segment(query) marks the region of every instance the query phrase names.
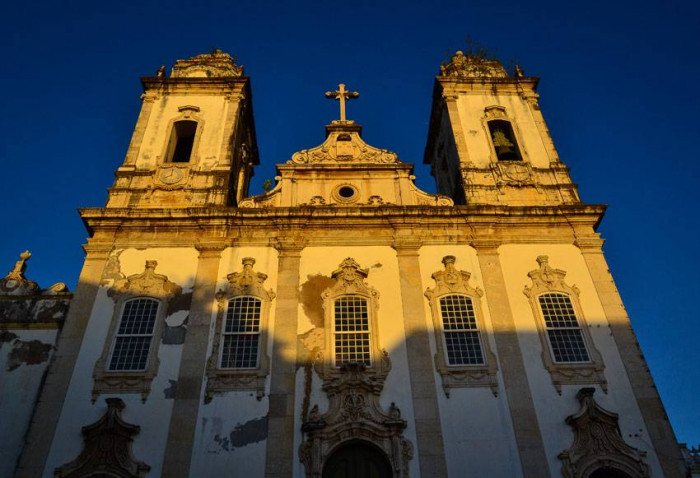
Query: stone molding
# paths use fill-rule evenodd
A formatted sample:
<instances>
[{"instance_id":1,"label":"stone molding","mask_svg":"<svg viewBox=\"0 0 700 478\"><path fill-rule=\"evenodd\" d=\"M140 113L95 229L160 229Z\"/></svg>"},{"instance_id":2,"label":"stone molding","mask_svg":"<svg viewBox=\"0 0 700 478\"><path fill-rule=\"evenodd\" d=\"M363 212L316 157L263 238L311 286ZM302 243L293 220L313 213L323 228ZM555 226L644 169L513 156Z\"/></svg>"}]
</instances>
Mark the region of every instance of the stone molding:
<instances>
[{"instance_id":1,"label":"stone molding","mask_svg":"<svg viewBox=\"0 0 700 478\"><path fill-rule=\"evenodd\" d=\"M483 292L480 288L474 288L469 285L470 272L457 270L454 265L457 258L447 255L441 260L446 269L431 274L436 284L435 288L427 288L425 294L430 304L436 338L437 351L434 357L436 368L442 379L443 390L449 399L451 388L474 387L490 387L495 397L498 393L497 373L498 369L497 360L491 349L483 318L481 303ZM448 295L462 295L470 298L473 305L484 360L485 364L475 365L449 365L446 356L446 349L444 341L444 326L442 322L439 300Z\"/></svg>"},{"instance_id":2,"label":"stone molding","mask_svg":"<svg viewBox=\"0 0 700 478\"><path fill-rule=\"evenodd\" d=\"M607 392L607 381L604 374L605 367L600 353L593 342L580 302L580 291L575 285L569 286L565 281L566 272L562 270L553 268L549 264L548 256L544 255L537 257L539 268L529 272L528 275L532 282L531 286L525 286L523 292L529 300L538 330L542 349L541 356L545 367L550 374L554 386L560 395L563 385L593 384L600 385L603 391ZM585 363L559 363L554 360L539 301L539 296L549 292L560 292L568 296L571 302L589 354L590 361Z\"/></svg>"},{"instance_id":3,"label":"stone molding","mask_svg":"<svg viewBox=\"0 0 700 478\"><path fill-rule=\"evenodd\" d=\"M132 275L126 278L117 280L107 293L114 301L114 307L107 337L104 344L102 353L95 365L93 371L93 378L94 382L92 394L93 404L97 399L99 395L107 393L141 393L141 400L145 402L150 392L151 384L157 373L159 366L158 350L165 323L168 301L182 292L182 287L168 280L167 276L155 273L158 261L146 260L144 272ZM120 323L125 305L128 301L142 296L159 302L146 370L138 371L109 371L108 366L117 329Z\"/></svg>"},{"instance_id":4,"label":"stone molding","mask_svg":"<svg viewBox=\"0 0 700 478\"><path fill-rule=\"evenodd\" d=\"M599 406L593 397L595 388L583 388L576 394L581 406L579 412L566 418L566 422L574 431L574 441L570 448L559 454L559 458L563 462L562 471L565 478L588 478L597 470L604 468L618 470L634 478L646 478L650 476L649 466L643 460L646 453L630 446L623 439L619 427L617 414L606 410Z\"/></svg>"},{"instance_id":5,"label":"stone molding","mask_svg":"<svg viewBox=\"0 0 700 478\"><path fill-rule=\"evenodd\" d=\"M324 323L325 345L314 363L316 372L324 379L336 377L341 373L340 368L335 365L334 324L334 303L336 299L342 296L352 295L364 298L367 302L370 340L371 366L366 367L366 373L384 379L391 368L391 363L387 351L380 348L377 318L379 292L365 282L370 269L363 269L353 258L347 257L330 276L337 282L321 293L322 305L324 312Z\"/></svg>"},{"instance_id":6,"label":"stone molding","mask_svg":"<svg viewBox=\"0 0 700 478\"><path fill-rule=\"evenodd\" d=\"M134 458L132 451L133 438L140 432L140 427L126 422L121 416L122 411L126 406L120 398L107 398L106 402L108 407L107 411L97 422L81 428L84 441L84 448L76 459L55 469L54 476L58 478L79 478L89 476L106 476L124 478L145 478L152 467Z\"/></svg>"},{"instance_id":7,"label":"stone molding","mask_svg":"<svg viewBox=\"0 0 700 478\"><path fill-rule=\"evenodd\" d=\"M413 456L413 444L402 436L408 422L401 418L401 411L392 403L387 412L383 409L379 401L385 378L371 373L361 364L347 363L340 368L337 375L324 378L323 389L329 399L329 407L327 412L321 414L318 405L314 405L302 425L302 431L305 437L299 449L299 457L305 468L307 478L321 478L323 470L323 464L334 451L346 443L357 440L371 444L380 449L388 457L395 478L408 478L409 462Z\"/></svg>"},{"instance_id":8,"label":"stone molding","mask_svg":"<svg viewBox=\"0 0 700 478\"><path fill-rule=\"evenodd\" d=\"M267 352L267 340L269 333L269 313L272 301L276 296L272 289L266 290L263 285L268 275L252 270L256 260L250 257L242 258L243 268L241 272L235 272L227 275L228 284L226 289L220 289L216 294L217 307L216 326L211 354L207 361L206 372L207 380L205 394L205 402L210 402L214 394L235 390L247 390L256 391L258 401L264 396L266 379L269 373L270 363L270 358ZM229 301L242 295L261 299L260 326L257 367L252 369L220 369L221 357L221 343L226 312Z\"/></svg>"}]
</instances>

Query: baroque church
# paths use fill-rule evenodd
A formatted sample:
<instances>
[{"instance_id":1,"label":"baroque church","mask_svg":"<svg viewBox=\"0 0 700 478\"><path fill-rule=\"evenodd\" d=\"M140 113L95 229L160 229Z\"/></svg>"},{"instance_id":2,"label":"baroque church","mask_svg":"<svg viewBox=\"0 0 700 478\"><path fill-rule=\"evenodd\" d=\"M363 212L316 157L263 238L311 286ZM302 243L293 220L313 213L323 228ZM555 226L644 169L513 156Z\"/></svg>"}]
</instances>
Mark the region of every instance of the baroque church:
<instances>
[{"instance_id":1,"label":"baroque church","mask_svg":"<svg viewBox=\"0 0 700 478\"><path fill-rule=\"evenodd\" d=\"M143 78L142 105L124 162L118 169L105 206L79 209L88 233L84 264L74 293L60 283L45 289L27 277L27 251L0 284L0 420L2 424L0 477L137 477L404 478L408 477L639 478L700 476L699 451L680 449L604 257L598 228L606 206L584 203L554 145L538 103L537 80L518 67L510 75L499 62L457 52L436 76L424 162L430 166L439 194L426 193L414 185L413 167L389 151L365 143L359 123L346 119L345 102L358 96L343 85L326 95L340 104L340 119L326 126L320 144L292 154L264 194L249 196L249 183L259 159L254 120L251 80L229 55L215 49Z\"/></svg>"}]
</instances>

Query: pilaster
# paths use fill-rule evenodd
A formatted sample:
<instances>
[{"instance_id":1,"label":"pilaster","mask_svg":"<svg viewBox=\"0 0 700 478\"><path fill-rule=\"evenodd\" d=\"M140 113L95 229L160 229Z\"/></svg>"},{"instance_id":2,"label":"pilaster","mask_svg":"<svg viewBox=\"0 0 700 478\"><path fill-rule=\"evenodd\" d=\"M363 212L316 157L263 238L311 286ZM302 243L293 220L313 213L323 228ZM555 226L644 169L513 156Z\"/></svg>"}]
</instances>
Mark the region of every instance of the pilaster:
<instances>
[{"instance_id":1,"label":"pilaster","mask_svg":"<svg viewBox=\"0 0 700 478\"><path fill-rule=\"evenodd\" d=\"M84 246L86 256L76 289L63 328L56 345L56 351L49 366L40 396L37 402L24 447L15 476L21 478L30 478L42 476L48 455L49 454L78 356L100 284L100 280L109 256L111 245L92 242Z\"/></svg>"},{"instance_id":2,"label":"pilaster","mask_svg":"<svg viewBox=\"0 0 700 478\"><path fill-rule=\"evenodd\" d=\"M189 476L199 409L203 399L202 391L206 362L211 320L213 316L217 281L220 259L224 245L216 243L201 244L196 246L199 251L199 259L196 273L186 336L181 357L175 398L171 415L166 446L162 475L171 478Z\"/></svg>"},{"instance_id":3,"label":"pilaster","mask_svg":"<svg viewBox=\"0 0 700 478\"><path fill-rule=\"evenodd\" d=\"M476 249L493 327L498 357L504 384L524 478L537 478L550 475L548 462L532 396L527 378L525 366L518 338L498 252L498 243L486 240L476 240L472 244Z\"/></svg>"},{"instance_id":4,"label":"pilaster","mask_svg":"<svg viewBox=\"0 0 700 478\"><path fill-rule=\"evenodd\" d=\"M274 477L285 478L292 476L296 459L293 446L295 431L294 427L295 381L297 354L297 335L299 292L299 272L301 252L304 246L298 241L279 241L273 245L279 251L277 289L273 347L272 351L268 422L268 433L266 451L265 477Z\"/></svg>"},{"instance_id":5,"label":"pilaster","mask_svg":"<svg viewBox=\"0 0 700 478\"><path fill-rule=\"evenodd\" d=\"M429 333L426 320L419 259L420 242L411 240L395 241L393 246L397 253L406 345L417 440L417 450L421 477L447 477L447 469L435 379L435 375L429 340Z\"/></svg>"},{"instance_id":6,"label":"pilaster","mask_svg":"<svg viewBox=\"0 0 700 478\"><path fill-rule=\"evenodd\" d=\"M142 96L142 106L127 152L123 167L128 167L133 168L135 165L145 132L153 107L154 103L157 98L157 93L144 93Z\"/></svg>"},{"instance_id":7,"label":"pilaster","mask_svg":"<svg viewBox=\"0 0 700 478\"><path fill-rule=\"evenodd\" d=\"M594 284L630 382L632 389L663 471L666 478L681 478L686 476L686 467L681 451L648 367L638 343L627 313L612 276L602 250L603 241L596 238L578 238L575 244L580 249Z\"/></svg>"}]
</instances>

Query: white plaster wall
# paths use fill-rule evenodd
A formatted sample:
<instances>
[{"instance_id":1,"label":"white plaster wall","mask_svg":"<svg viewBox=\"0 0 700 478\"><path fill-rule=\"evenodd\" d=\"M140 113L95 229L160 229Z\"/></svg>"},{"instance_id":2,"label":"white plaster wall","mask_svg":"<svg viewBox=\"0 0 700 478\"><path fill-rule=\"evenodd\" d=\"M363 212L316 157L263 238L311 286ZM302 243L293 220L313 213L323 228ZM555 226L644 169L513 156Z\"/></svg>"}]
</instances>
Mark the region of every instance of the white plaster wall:
<instances>
[{"instance_id":1,"label":"white plaster wall","mask_svg":"<svg viewBox=\"0 0 700 478\"><path fill-rule=\"evenodd\" d=\"M114 302L107 294L111 281L99 289L88 324L61 414L43 476L47 478L53 477L54 469L76 458L83 447L81 427L93 423L103 415L107 409L104 399L110 397L120 397L126 405L122 415L124 421L141 426L141 430L134 440L133 453L136 459L144 461L151 466L151 474L156 477L161 471L173 401L165 398L165 390L170 388L173 380L177 382L182 345L168 345L160 343L158 348L159 368L153 381L147 401L143 404L140 394L104 394L93 404L91 398L93 383L92 376L95 364L102 353L113 316ZM157 273L165 275L183 288L183 293L191 292L196 271L198 254L194 248L150 248L146 249L125 249L120 256L121 272L126 276L143 273L146 260L158 260Z\"/></svg>"},{"instance_id":2,"label":"white plaster wall","mask_svg":"<svg viewBox=\"0 0 700 478\"><path fill-rule=\"evenodd\" d=\"M580 303L594 343L603 359L608 387L607 395L597 385L594 397L603 408L619 414L622 436L629 445L647 452L646 463L650 464L652 477L663 475L626 373L589 273L579 249L572 245L523 245L500 246L499 252L509 298L527 371L527 375L553 478L561 476L561 463L557 455L572 445L574 432L565 423L566 417L580 411L579 403L575 396L579 389L588 385L564 386L561 397L555 389L541 358L542 348L529 300L523 293L524 286L532 284L526 273L537 268L536 256L548 254L550 266L567 271L566 284L579 286L580 292Z\"/></svg>"},{"instance_id":3,"label":"white plaster wall","mask_svg":"<svg viewBox=\"0 0 700 478\"><path fill-rule=\"evenodd\" d=\"M302 251L300 267L300 284L306 282L310 276L319 275L329 276L346 257L352 257L364 268L369 268L367 284L377 289L380 294L377 316L378 324L379 346L388 351L393 366L387 378L380 400L381 405L386 411L393 401L400 409L403 417L409 423L403 435L416 446L415 423L406 350L398 266L395 249L384 246L374 246L356 247L314 247L306 248ZM303 400L303 369L297 372L297 391L295 399L295 477L304 477L303 468L296 453L302 440L301 427L301 404ZM322 382L314 376L310 405L318 404L321 413L326 413L328 404L320 387ZM304 334L314 327L300 304L299 309L298 334ZM419 476L419 465L417 452L410 462L410 476Z\"/></svg>"},{"instance_id":4,"label":"white plaster wall","mask_svg":"<svg viewBox=\"0 0 700 478\"><path fill-rule=\"evenodd\" d=\"M518 477L522 474L505 387L500 372L498 376L498 397L494 395L489 387L471 388L453 388L448 399L444 393L441 376L436 371L435 378L442 427L446 459L450 476L467 477ZM483 282L475 250L468 246L425 246L420 249L420 262L423 290L436 287L431 275L443 269L442 258L448 254L456 257L455 268L472 273L469 282L472 287L484 290ZM481 340L488 340L492 352L497 356L494 332L488 308L488 297L486 293L481 299L482 318L485 328L481 330ZM431 361L437 352L435 341L439 338L435 334L431 308L428 299L424 297L426 324L430 332L431 356L425 359Z\"/></svg>"},{"instance_id":5,"label":"white plaster wall","mask_svg":"<svg viewBox=\"0 0 700 478\"><path fill-rule=\"evenodd\" d=\"M484 92L477 94L460 95L457 104L463 133L469 155L469 160L479 167L487 167L492 154L491 145L488 134L483 122L485 108L491 106L501 106L506 108L506 115L512 123L519 141L519 145L534 167L549 168L549 161L543 141L533 117L526 102L519 95L511 94L505 94L495 95L491 93Z\"/></svg>"},{"instance_id":6,"label":"white plaster wall","mask_svg":"<svg viewBox=\"0 0 700 478\"><path fill-rule=\"evenodd\" d=\"M206 476L244 476L255 477L264 475L266 451L266 439L256 432L263 430L267 435L267 416L269 407L268 396L271 376L268 374L265 396L259 401L256 397L256 391L234 391L215 395L210 403L204 403L204 386L202 390L202 399L199 410L190 474L193 477ZM277 290L278 253L274 248L252 247L230 248L223 251L219 268L217 290L226 289L228 283L226 277L229 273L242 271L242 258L253 257L256 261L254 270L268 275L265 285L266 289ZM268 334L266 354L272 358L276 301L272 300L267 329L264 333ZM219 333L216 329L216 306L212 317L207 354L208 357L212 352L214 334Z\"/></svg>"},{"instance_id":7,"label":"white plaster wall","mask_svg":"<svg viewBox=\"0 0 700 478\"><path fill-rule=\"evenodd\" d=\"M208 169L216 163L220 151L223 138L223 130L226 123L225 116L228 108L236 108L235 103L228 104L222 96L201 95L193 94L169 94L158 97L154 102L136 163L137 168L154 168L156 164L163 162L171 132L171 120L183 118L178 108L184 106L197 106L201 109L196 115L196 119L204 121L198 127L202 127L198 148L193 151L194 156L191 162L199 169Z\"/></svg>"},{"instance_id":8,"label":"white plaster wall","mask_svg":"<svg viewBox=\"0 0 700 478\"><path fill-rule=\"evenodd\" d=\"M51 359L54 350L50 352L47 360L36 364L21 363L17 366L10 363L9 357L14 347L14 341L20 341L25 342L38 341L44 344L55 345L58 330L25 330L11 329L0 331L12 334L16 336L12 341L0 342L0 402L0 421L2 432L0 436L0 454L3 458L0 462L0 477L7 477L12 476L24 443L24 439L27 432L44 374Z\"/></svg>"}]
</instances>

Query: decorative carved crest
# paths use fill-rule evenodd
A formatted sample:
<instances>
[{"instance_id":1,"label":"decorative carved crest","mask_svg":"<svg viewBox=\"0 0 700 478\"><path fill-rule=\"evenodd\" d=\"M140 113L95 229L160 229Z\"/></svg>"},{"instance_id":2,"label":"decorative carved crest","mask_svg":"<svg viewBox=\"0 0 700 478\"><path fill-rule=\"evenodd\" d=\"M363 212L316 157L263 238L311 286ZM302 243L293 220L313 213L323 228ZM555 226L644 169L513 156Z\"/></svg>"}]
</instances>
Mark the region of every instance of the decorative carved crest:
<instances>
[{"instance_id":1,"label":"decorative carved crest","mask_svg":"<svg viewBox=\"0 0 700 478\"><path fill-rule=\"evenodd\" d=\"M346 130L330 131L325 141L319 146L310 149L296 152L288 163L293 164L330 163L334 164L345 163L377 163L381 164L400 163L396 154L387 150L373 147L364 142L357 131L349 128ZM353 123L349 120L344 123Z\"/></svg>"},{"instance_id":2,"label":"decorative carved crest","mask_svg":"<svg viewBox=\"0 0 700 478\"><path fill-rule=\"evenodd\" d=\"M60 467L55 470L55 478L75 478L87 476L111 476L127 478L138 478L145 477L150 469L149 465L134 458L132 452L132 445L134 437L139 433L141 427L125 422L121 417L121 413L125 406L124 402L118 398L107 398L108 411L96 422L81 429L84 439L84 448L76 459Z\"/></svg>"},{"instance_id":3,"label":"decorative carved crest","mask_svg":"<svg viewBox=\"0 0 700 478\"><path fill-rule=\"evenodd\" d=\"M408 422L401 418L401 410L393 403L387 412L378 404L384 382L368 372L363 365L349 363L341 367L339 376L324 381L323 388L329 399L329 410L321 415L317 404L312 408L307 417L303 417L302 430L307 437L299 448L300 459L306 468L306 477L321 478L324 462L336 448L351 440L360 440L368 442L384 451L392 465L394 477L408 477L408 463L414 454L412 444L402 436Z\"/></svg>"},{"instance_id":4,"label":"decorative carved crest","mask_svg":"<svg viewBox=\"0 0 700 478\"><path fill-rule=\"evenodd\" d=\"M32 255L28 250L20 254L20 260L16 262L14 267L4 278L0 279L0 295L26 296L41 295L54 295L68 292L66 285L61 282L54 284L47 289L42 290L36 282L26 278L25 273L27 267L26 263Z\"/></svg>"},{"instance_id":5,"label":"decorative carved crest","mask_svg":"<svg viewBox=\"0 0 700 478\"><path fill-rule=\"evenodd\" d=\"M172 77L201 77L205 78L216 77L239 77L243 75L244 68L235 64L235 59L228 54L216 49L212 53L202 54L186 59L177 60L173 68Z\"/></svg>"},{"instance_id":6,"label":"decorative carved crest","mask_svg":"<svg viewBox=\"0 0 700 478\"><path fill-rule=\"evenodd\" d=\"M360 294L367 295L375 299L379 299L379 292L366 284L365 280L368 276L369 269L362 269L360 265L352 258L349 257L342 261L338 268L333 272L331 276L336 282L333 286L322 293L322 297L324 300L330 297L345 294Z\"/></svg>"},{"instance_id":7,"label":"decorative carved crest","mask_svg":"<svg viewBox=\"0 0 700 478\"><path fill-rule=\"evenodd\" d=\"M155 273L155 269L157 266L157 261L148 259L145 263L145 269L143 273L132 275L124 279L117 280L110 291L113 294L122 294L145 295L164 298L169 298L180 293L182 289L180 286L168 280L167 276Z\"/></svg>"},{"instance_id":8,"label":"decorative carved crest","mask_svg":"<svg viewBox=\"0 0 700 478\"><path fill-rule=\"evenodd\" d=\"M566 417L566 423L574 429L574 441L571 447L558 456L563 461L562 473L567 478L587 478L595 471L602 468L619 470L632 477L642 478L650 476L648 467L643 460L647 453L641 451L626 444L620 432L618 424L618 415L608 411L599 406L593 397L595 388L581 388L576 396L581 405L581 409L577 414Z\"/></svg>"},{"instance_id":9,"label":"decorative carved crest","mask_svg":"<svg viewBox=\"0 0 700 478\"><path fill-rule=\"evenodd\" d=\"M246 257L242 259L243 270L240 272L235 272L227 275L228 282L228 290L221 290L217 292L216 297L220 300L224 298L232 296L251 295L270 301L275 298L275 292L271 289L267 291L264 287L264 283L268 277L267 274L256 272L252 269L256 262L254 258Z\"/></svg>"},{"instance_id":10,"label":"decorative carved crest","mask_svg":"<svg viewBox=\"0 0 700 478\"><path fill-rule=\"evenodd\" d=\"M548 256L542 255L536 258L539 268L529 272L528 275L532 281L532 287L525 286L524 293L527 297L535 297L541 292L545 291L558 290L569 292L578 296L581 292L575 285L571 286L567 285L564 281L567 272L562 270L553 268L549 265Z\"/></svg>"},{"instance_id":11,"label":"decorative carved crest","mask_svg":"<svg viewBox=\"0 0 700 478\"><path fill-rule=\"evenodd\" d=\"M537 186L531 163L523 161L495 161L490 164L490 168L495 182L498 187L504 186L514 186L518 187L527 186Z\"/></svg>"},{"instance_id":12,"label":"decorative carved crest","mask_svg":"<svg viewBox=\"0 0 700 478\"><path fill-rule=\"evenodd\" d=\"M444 270L433 273L432 276L436 283L436 287L427 289L425 294L428 299L432 299L439 296L450 293L460 293L482 297L483 291L479 288L472 288L468 283L471 276L471 272L457 270L454 265L456 261L455 256L450 255L443 257L442 262L445 266Z\"/></svg>"},{"instance_id":13,"label":"decorative carved crest","mask_svg":"<svg viewBox=\"0 0 700 478\"><path fill-rule=\"evenodd\" d=\"M502 106L498 105L493 105L485 108L484 111L484 118L487 120L498 119L502 119L509 120L506 112L506 108Z\"/></svg>"},{"instance_id":14,"label":"decorative carved crest","mask_svg":"<svg viewBox=\"0 0 700 478\"><path fill-rule=\"evenodd\" d=\"M450 62L446 64L443 63L440 68L440 75L444 77L471 78L481 78L485 77L496 78L505 78L509 76L501 64L495 60L490 60L476 56L467 56L461 51L457 51L452 57Z\"/></svg>"}]
</instances>

